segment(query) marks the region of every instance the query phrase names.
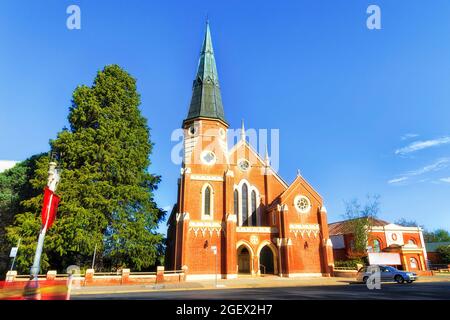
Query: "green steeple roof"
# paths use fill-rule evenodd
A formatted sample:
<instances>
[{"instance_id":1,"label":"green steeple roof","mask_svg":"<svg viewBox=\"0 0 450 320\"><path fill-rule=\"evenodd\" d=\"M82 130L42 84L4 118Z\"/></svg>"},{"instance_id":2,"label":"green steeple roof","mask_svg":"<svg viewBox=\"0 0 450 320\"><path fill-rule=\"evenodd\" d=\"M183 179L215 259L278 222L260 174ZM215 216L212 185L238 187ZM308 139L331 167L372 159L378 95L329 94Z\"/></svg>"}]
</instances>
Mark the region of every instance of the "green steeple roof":
<instances>
[{"instance_id":1,"label":"green steeple roof","mask_svg":"<svg viewBox=\"0 0 450 320\"><path fill-rule=\"evenodd\" d=\"M193 83L193 92L188 115L186 120L201 117L219 119L225 122L224 114L217 71L211 37L208 21L206 24L206 31L200 55L196 77Z\"/></svg>"}]
</instances>

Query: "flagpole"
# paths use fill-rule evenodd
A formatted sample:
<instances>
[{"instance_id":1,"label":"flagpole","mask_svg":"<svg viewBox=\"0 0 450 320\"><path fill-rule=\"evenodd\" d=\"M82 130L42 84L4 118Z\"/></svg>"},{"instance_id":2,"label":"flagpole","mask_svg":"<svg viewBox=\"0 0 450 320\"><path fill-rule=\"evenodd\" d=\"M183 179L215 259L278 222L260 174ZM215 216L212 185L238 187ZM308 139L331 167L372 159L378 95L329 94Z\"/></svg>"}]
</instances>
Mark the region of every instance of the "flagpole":
<instances>
[{"instance_id":1,"label":"flagpole","mask_svg":"<svg viewBox=\"0 0 450 320\"><path fill-rule=\"evenodd\" d=\"M97 245L96 243L94 250L93 258L92 263L92 267L90 268L94 269L96 254Z\"/></svg>"},{"instance_id":2,"label":"flagpole","mask_svg":"<svg viewBox=\"0 0 450 320\"><path fill-rule=\"evenodd\" d=\"M57 168L56 170L56 162L50 162L49 167L48 187L52 192L49 200L47 206L47 214L45 223L42 228L40 232L37 245L33 263L33 266L31 267L30 274L32 277L32 279L37 281L40 268L40 264L44 241L48 225L51 207L52 207L53 196L53 192L55 192L58 183L60 178L59 173Z\"/></svg>"}]
</instances>

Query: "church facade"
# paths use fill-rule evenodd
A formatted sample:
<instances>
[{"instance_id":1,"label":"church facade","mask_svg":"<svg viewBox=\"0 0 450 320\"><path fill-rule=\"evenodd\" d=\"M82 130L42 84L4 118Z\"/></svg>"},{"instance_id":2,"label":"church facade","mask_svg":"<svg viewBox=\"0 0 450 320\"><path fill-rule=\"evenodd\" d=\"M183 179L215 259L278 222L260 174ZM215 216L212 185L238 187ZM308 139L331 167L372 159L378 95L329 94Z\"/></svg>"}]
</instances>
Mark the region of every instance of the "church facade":
<instances>
[{"instance_id":1,"label":"church facade","mask_svg":"<svg viewBox=\"0 0 450 320\"><path fill-rule=\"evenodd\" d=\"M223 278L235 278L242 274L255 276L270 274L286 277L305 276L328 276L332 270L333 262L332 244L328 234L327 214L322 198L312 186L299 174L291 184L287 184L271 166L267 151L264 156L259 155L247 140L243 126L237 143L229 150L227 138L228 123L225 118L209 25L207 24L196 76L193 85L192 97L188 114L182 125L184 132L183 162L178 183L177 202L168 220L166 256L166 270L185 270L188 279L212 279L218 274Z\"/></svg>"}]
</instances>

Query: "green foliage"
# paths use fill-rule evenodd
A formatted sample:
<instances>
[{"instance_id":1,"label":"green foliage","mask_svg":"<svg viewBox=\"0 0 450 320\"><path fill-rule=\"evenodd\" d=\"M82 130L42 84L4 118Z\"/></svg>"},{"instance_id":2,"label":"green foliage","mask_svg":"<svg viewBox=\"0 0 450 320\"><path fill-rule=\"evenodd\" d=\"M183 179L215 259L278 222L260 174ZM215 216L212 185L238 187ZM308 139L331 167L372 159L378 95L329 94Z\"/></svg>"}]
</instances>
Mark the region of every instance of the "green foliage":
<instances>
[{"instance_id":1,"label":"green foliage","mask_svg":"<svg viewBox=\"0 0 450 320\"><path fill-rule=\"evenodd\" d=\"M36 164L39 159L45 155L42 154L33 156L26 160L16 164L13 168L0 173L0 275L4 275L9 266L10 261L9 254L11 247L16 245L18 239L20 234L15 238L13 243L8 241L6 234L8 226L12 225L16 214L23 212L24 208L22 204L22 200L30 198L39 194L33 188L30 182L36 168ZM18 259L23 259L22 248L21 246Z\"/></svg>"},{"instance_id":2,"label":"green foliage","mask_svg":"<svg viewBox=\"0 0 450 320\"><path fill-rule=\"evenodd\" d=\"M440 262L446 264L450 264L450 245L446 245L448 246L441 246L436 249L436 251L439 256Z\"/></svg>"},{"instance_id":3,"label":"green foliage","mask_svg":"<svg viewBox=\"0 0 450 320\"><path fill-rule=\"evenodd\" d=\"M347 227L353 235L353 246L352 250L355 257L366 255L366 249L368 241L369 230L373 223L373 219L375 219L379 211L380 203L378 195L372 196L368 195L364 205L361 204L358 199L354 199L348 202L345 202L346 210L345 215Z\"/></svg>"},{"instance_id":4,"label":"green foliage","mask_svg":"<svg viewBox=\"0 0 450 320\"><path fill-rule=\"evenodd\" d=\"M364 259L360 258L357 259L343 260L334 261L335 267L339 267L353 269L357 267L357 264L366 265L366 261Z\"/></svg>"},{"instance_id":5,"label":"green foliage","mask_svg":"<svg viewBox=\"0 0 450 320\"><path fill-rule=\"evenodd\" d=\"M450 235L449 231L442 229L438 229L432 232L426 231L424 233L424 239L426 243L439 242L450 242Z\"/></svg>"},{"instance_id":6,"label":"green foliage","mask_svg":"<svg viewBox=\"0 0 450 320\"><path fill-rule=\"evenodd\" d=\"M163 236L155 231L165 212L158 208L154 200L153 193L160 181L160 177L150 174L147 169L150 164L149 157L152 151L152 145L146 119L141 114L139 109L140 97L136 89L136 80L117 65L107 66L98 73L92 86L78 86L74 92L68 118L71 127L62 130L50 144L53 152L60 155L61 179L57 192L61 197L56 222L47 234L42 261L44 271L48 267L62 271L70 265L75 264L81 266L90 263L95 246L101 263L108 266L124 266L137 270L153 266L161 254ZM15 225L8 230L9 241L15 241L22 234L27 258L19 259L18 266L23 270L29 268L35 246L40 225L39 218L42 199L42 193L24 202L25 212L17 215ZM46 185L49 157L43 157L37 164L35 175L31 182L34 189L41 190Z\"/></svg>"}]
</instances>

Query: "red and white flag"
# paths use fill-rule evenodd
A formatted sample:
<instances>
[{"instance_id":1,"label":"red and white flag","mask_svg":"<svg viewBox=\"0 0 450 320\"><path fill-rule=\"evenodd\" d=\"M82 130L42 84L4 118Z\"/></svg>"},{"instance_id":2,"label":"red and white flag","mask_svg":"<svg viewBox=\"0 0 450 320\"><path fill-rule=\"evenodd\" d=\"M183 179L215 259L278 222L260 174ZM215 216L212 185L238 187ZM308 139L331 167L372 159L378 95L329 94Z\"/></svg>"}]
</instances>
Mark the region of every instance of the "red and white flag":
<instances>
[{"instance_id":1,"label":"red and white flag","mask_svg":"<svg viewBox=\"0 0 450 320\"><path fill-rule=\"evenodd\" d=\"M47 187L45 187L44 194L44 198L42 212L41 216L42 218L42 225L48 229L51 227L55 219L57 209L60 199L56 194Z\"/></svg>"}]
</instances>

